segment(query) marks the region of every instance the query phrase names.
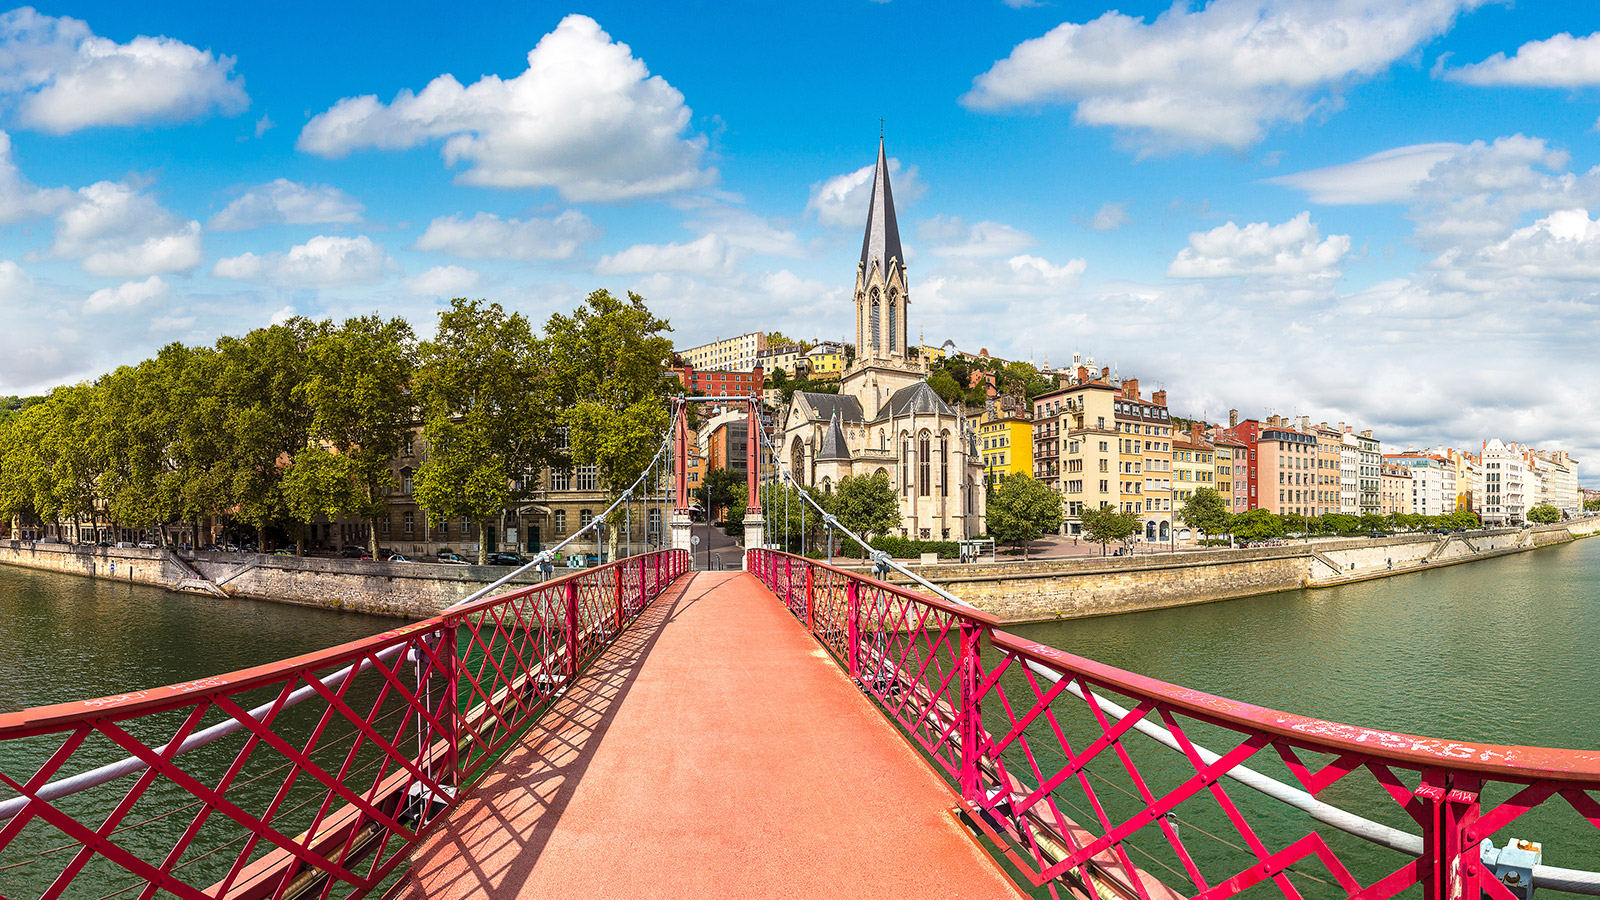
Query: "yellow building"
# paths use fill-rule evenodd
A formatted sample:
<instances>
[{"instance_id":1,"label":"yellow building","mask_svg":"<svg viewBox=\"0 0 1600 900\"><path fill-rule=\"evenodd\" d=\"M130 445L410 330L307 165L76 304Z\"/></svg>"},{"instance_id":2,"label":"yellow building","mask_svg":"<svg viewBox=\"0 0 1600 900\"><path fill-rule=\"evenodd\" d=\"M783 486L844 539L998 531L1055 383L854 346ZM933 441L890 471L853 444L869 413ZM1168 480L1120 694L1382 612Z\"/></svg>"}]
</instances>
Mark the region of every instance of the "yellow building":
<instances>
[{"instance_id":1,"label":"yellow building","mask_svg":"<svg viewBox=\"0 0 1600 900\"><path fill-rule=\"evenodd\" d=\"M1115 421L1118 432L1118 478L1121 509L1140 516L1144 540L1164 542L1170 540L1173 517L1172 480L1172 425L1166 404L1167 396L1164 390L1155 391L1148 401L1141 396L1138 379L1124 379L1114 406Z\"/></svg>"},{"instance_id":2,"label":"yellow building","mask_svg":"<svg viewBox=\"0 0 1600 900\"><path fill-rule=\"evenodd\" d=\"M1209 440L1200 435L1179 433L1172 440L1172 502L1175 510L1180 510L1199 488L1205 487L1217 490L1216 477L1215 449Z\"/></svg>"},{"instance_id":3,"label":"yellow building","mask_svg":"<svg viewBox=\"0 0 1600 900\"><path fill-rule=\"evenodd\" d=\"M1033 420L1025 414L1008 412L986 418L978 427L980 453L984 464L985 485L996 488L1010 477L1020 474L1033 475Z\"/></svg>"},{"instance_id":4,"label":"yellow building","mask_svg":"<svg viewBox=\"0 0 1600 900\"><path fill-rule=\"evenodd\" d=\"M824 343L818 345L807 354L812 378L839 378L845 369L845 356L842 345L834 343Z\"/></svg>"}]
</instances>

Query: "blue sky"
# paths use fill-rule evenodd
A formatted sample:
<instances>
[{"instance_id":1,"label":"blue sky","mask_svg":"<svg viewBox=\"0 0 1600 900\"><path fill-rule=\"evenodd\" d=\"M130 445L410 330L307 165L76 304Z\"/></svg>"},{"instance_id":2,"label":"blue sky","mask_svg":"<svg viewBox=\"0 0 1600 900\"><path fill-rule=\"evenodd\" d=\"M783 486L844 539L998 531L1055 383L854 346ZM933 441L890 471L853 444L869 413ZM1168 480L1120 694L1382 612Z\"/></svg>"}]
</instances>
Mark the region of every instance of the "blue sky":
<instances>
[{"instance_id":1,"label":"blue sky","mask_svg":"<svg viewBox=\"0 0 1600 900\"><path fill-rule=\"evenodd\" d=\"M1600 469L1600 421L1594 400L1600 299L1600 12L1586 4L1412 0L1218 0L1190 5L864 2L807 4L509 4L460 14L439 5L62 4L14 10L0 19L0 126L10 143L0 167L0 317L0 393L28 392L96 375L176 340L201 344L291 315L404 314L425 334L448 296L486 296L541 320L598 287L643 293L687 345L759 328L818 338L848 337L850 284L866 206L865 183L883 117L912 279L910 324L930 341L1062 365L1077 351L1168 392L1180 415L1299 414L1373 428L1387 445L1476 445L1489 436L1567 449Z\"/></svg>"}]
</instances>

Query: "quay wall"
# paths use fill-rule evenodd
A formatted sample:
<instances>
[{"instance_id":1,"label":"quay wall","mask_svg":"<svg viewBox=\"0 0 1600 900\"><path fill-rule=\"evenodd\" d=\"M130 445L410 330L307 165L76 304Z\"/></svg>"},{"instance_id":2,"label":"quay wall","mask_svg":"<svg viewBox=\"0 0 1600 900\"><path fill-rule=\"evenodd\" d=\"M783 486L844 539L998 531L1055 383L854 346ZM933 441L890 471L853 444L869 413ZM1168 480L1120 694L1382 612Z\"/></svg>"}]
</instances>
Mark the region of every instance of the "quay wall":
<instances>
[{"instance_id":1,"label":"quay wall","mask_svg":"<svg viewBox=\"0 0 1600 900\"><path fill-rule=\"evenodd\" d=\"M1417 534L1294 543L1252 549L1200 550L1170 554L916 566L918 574L953 594L1011 623L1107 615L1216 601L1295 589L1325 587L1467 562L1562 543L1600 532L1600 516L1526 529L1508 528L1447 535ZM891 573L891 582L910 583Z\"/></svg>"},{"instance_id":2,"label":"quay wall","mask_svg":"<svg viewBox=\"0 0 1600 900\"><path fill-rule=\"evenodd\" d=\"M182 582L204 579L231 596L414 619L426 618L463 599L508 573L506 567L446 565L419 562L393 563L343 559L282 557L262 554L202 553L180 559L162 549L106 548L19 541L0 541L0 564L149 585L176 591ZM536 584L541 579L534 573L514 580L510 586Z\"/></svg>"}]
</instances>

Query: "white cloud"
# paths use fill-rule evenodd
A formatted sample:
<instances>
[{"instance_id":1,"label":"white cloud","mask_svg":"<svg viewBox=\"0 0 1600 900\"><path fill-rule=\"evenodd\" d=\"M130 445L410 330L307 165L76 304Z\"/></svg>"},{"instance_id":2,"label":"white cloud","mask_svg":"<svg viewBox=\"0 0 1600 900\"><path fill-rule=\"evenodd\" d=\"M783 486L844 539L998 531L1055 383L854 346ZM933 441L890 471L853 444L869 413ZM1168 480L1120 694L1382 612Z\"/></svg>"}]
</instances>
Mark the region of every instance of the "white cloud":
<instances>
[{"instance_id":1,"label":"white cloud","mask_svg":"<svg viewBox=\"0 0 1600 900\"><path fill-rule=\"evenodd\" d=\"M1590 220L1586 209L1557 210L1527 226L1516 230L1503 240L1468 253L1451 250L1434 263L1436 269L1458 268L1463 278L1453 283L1498 292L1534 281L1589 281L1583 290L1593 293L1600 278L1600 222ZM1517 282L1506 282L1508 276L1519 278Z\"/></svg>"},{"instance_id":2,"label":"white cloud","mask_svg":"<svg viewBox=\"0 0 1600 900\"><path fill-rule=\"evenodd\" d=\"M34 218L56 214L73 200L73 192L67 188L39 189L24 178L13 159L10 135L0 131L0 224L9 224Z\"/></svg>"},{"instance_id":3,"label":"white cloud","mask_svg":"<svg viewBox=\"0 0 1600 900\"><path fill-rule=\"evenodd\" d=\"M160 206L154 198L122 182L99 182L78 190L76 198L59 216L52 252L55 256L81 260L82 270L96 276L128 278L189 271L200 263L202 255L201 225L196 221L185 222Z\"/></svg>"},{"instance_id":4,"label":"white cloud","mask_svg":"<svg viewBox=\"0 0 1600 900\"><path fill-rule=\"evenodd\" d=\"M458 179L467 184L506 188L555 187L568 201L615 201L666 194L704 186L715 180L715 171L701 168L708 140L690 131L691 112L681 93L635 58L627 44L616 42L590 17L570 14L528 54L528 70L509 80L488 74L467 88L449 74L438 76L419 93L403 90L387 106L371 95L345 98L307 124L299 139L300 149L326 157L341 157L361 148L400 150L443 137L446 164L468 166Z\"/></svg>"},{"instance_id":5,"label":"white cloud","mask_svg":"<svg viewBox=\"0 0 1600 900\"><path fill-rule=\"evenodd\" d=\"M1012 256L1035 245L1036 239L1025 232L1005 224L991 221L981 221L968 226L960 217L938 216L919 225L919 235L935 243L931 252L936 256L949 257L986 258Z\"/></svg>"},{"instance_id":6,"label":"white cloud","mask_svg":"<svg viewBox=\"0 0 1600 900\"><path fill-rule=\"evenodd\" d=\"M343 191L333 186L317 184L300 184L281 177L269 183L250 188L210 219L209 228L219 231L239 231L280 224L360 223L364 206Z\"/></svg>"},{"instance_id":7,"label":"white cloud","mask_svg":"<svg viewBox=\"0 0 1600 900\"><path fill-rule=\"evenodd\" d=\"M1130 221L1127 211L1127 203L1103 203L1088 223L1092 229L1100 231L1115 231Z\"/></svg>"},{"instance_id":8,"label":"white cloud","mask_svg":"<svg viewBox=\"0 0 1600 900\"><path fill-rule=\"evenodd\" d=\"M1454 143L1428 143L1399 147L1373 154L1356 161L1267 179L1266 183L1281 185L1306 192L1313 202L1321 204L1365 204L1406 202L1415 198L1417 188L1437 163L1450 158L1465 149L1465 145Z\"/></svg>"},{"instance_id":9,"label":"white cloud","mask_svg":"<svg viewBox=\"0 0 1600 900\"><path fill-rule=\"evenodd\" d=\"M865 224L875 163L852 172L834 176L812 185L807 211L815 214L819 222L828 226L848 228L862 228ZM911 204L924 192L915 166L903 170L898 159L888 158L891 190L898 211Z\"/></svg>"},{"instance_id":10,"label":"white cloud","mask_svg":"<svg viewBox=\"0 0 1600 900\"><path fill-rule=\"evenodd\" d=\"M583 244L598 237L601 232L584 214L576 210L568 210L551 219L532 218L527 220L505 219L482 211L469 220L462 220L459 215L435 218L414 246L419 250L444 252L466 259L563 259L573 257Z\"/></svg>"},{"instance_id":11,"label":"white cloud","mask_svg":"<svg viewBox=\"0 0 1600 900\"><path fill-rule=\"evenodd\" d=\"M126 282L114 288L104 288L94 291L85 302L84 309L87 313L117 312L135 309L147 303L165 299L170 292L168 284L158 276L153 275L141 282Z\"/></svg>"},{"instance_id":12,"label":"white cloud","mask_svg":"<svg viewBox=\"0 0 1600 900\"><path fill-rule=\"evenodd\" d=\"M1083 124L1121 128L1142 150L1244 148L1258 141L1272 124L1302 122L1314 113L1339 107L1338 87L1354 79L1374 75L1449 28L1459 10L1476 7L1482 0L1214 0L1198 9L1179 2L1150 22L1112 11L1084 24L1066 22L1040 37L1025 41L979 77L961 101L970 108L992 110L1057 102L1077 103L1076 118Z\"/></svg>"},{"instance_id":13,"label":"white cloud","mask_svg":"<svg viewBox=\"0 0 1600 900\"><path fill-rule=\"evenodd\" d=\"M739 253L728 242L714 234L707 234L691 242L659 244L637 244L617 253L602 257L596 266L595 272L603 275L666 272L686 273L705 276L730 273Z\"/></svg>"},{"instance_id":14,"label":"white cloud","mask_svg":"<svg viewBox=\"0 0 1600 900\"><path fill-rule=\"evenodd\" d=\"M274 326L284 324L297 314L295 308L291 305L286 305L274 312L270 317L269 324Z\"/></svg>"},{"instance_id":15,"label":"white cloud","mask_svg":"<svg viewBox=\"0 0 1600 900\"><path fill-rule=\"evenodd\" d=\"M177 315L156 316L150 320L148 330L152 333L171 333L187 331L196 323L197 317L193 315L181 316Z\"/></svg>"},{"instance_id":16,"label":"white cloud","mask_svg":"<svg viewBox=\"0 0 1600 900\"><path fill-rule=\"evenodd\" d=\"M1169 267L1167 276L1177 278L1266 277L1337 278L1340 264L1349 251L1352 242L1348 235L1331 235L1323 240L1317 225L1310 221L1308 210L1282 224L1254 223L1241 227L1231 221L1210 231L1190 233L1188 247L1180 251Z\"/></svg>"},{"instance_id":17,"label":"white cloud","mask_svg":"<svg viewBox=\"0 0 1600 900\"><path fill-rule=\"evenodd\" d=\"M1579 38L1567 33L1559 33L1547 39L1525 43L1509 58L1503 53L1497 53L1478 63L1444 71L1446 78L1475 85L1503 85L1572 88L1600 84L1600 32Z\"/></svg>"},{"instance_id":18,"label":"white cloud","mask_svg":"<svg viewBox=\"0 0 1600 900\"><path fill-rule=\"evenodd\" d=\"M408 290L416 295L446 298L462 297L477 287L481 279L480 273L468 268L452 265L434 267L417 276L406 279L405 283Z\"/></svg>"},{"instance_id":19,"label":"white cloud","mask_svg":"<svg viewBox=\"0 0 1600 900\"><path fill-rule=\"evenodd\" d=\"M715 234L732 247L755 254L797 257L806 255L794 231L780 227L768 218L740 209L714 207L702 211L696 218L686 223L687 227L702 235Z\"/></svg>"},{"instance_id":20,"label":"white cloud","mask_svg":"<svg viewBox=\"0 0 1600 900\"><path fill-rule=\"evenodd\" d=\"M193 119L215 111L232 116L250 104L241 80L231 73L235 60L170 38L138 36L123 45L94 35L85 22L65 17L53 18L26 7L0 15L0 91L17 97L20 121L26 126L58 134L90 127Z\"/></svg>"},{"instance_id":21,"label":"white cloud","mask_svg":"<svg viewBox=\"0 0 1600 900\"><path fill-rule=\"evenodd\" d=\"M284 287L325 288L379 283L395 265L383 248L364 235L354 237L318 236L292 248L285 254L271 254L264 256L248 253L218 260L211 273L217 277L263 282Z\"/></svg>"}]
</instances>

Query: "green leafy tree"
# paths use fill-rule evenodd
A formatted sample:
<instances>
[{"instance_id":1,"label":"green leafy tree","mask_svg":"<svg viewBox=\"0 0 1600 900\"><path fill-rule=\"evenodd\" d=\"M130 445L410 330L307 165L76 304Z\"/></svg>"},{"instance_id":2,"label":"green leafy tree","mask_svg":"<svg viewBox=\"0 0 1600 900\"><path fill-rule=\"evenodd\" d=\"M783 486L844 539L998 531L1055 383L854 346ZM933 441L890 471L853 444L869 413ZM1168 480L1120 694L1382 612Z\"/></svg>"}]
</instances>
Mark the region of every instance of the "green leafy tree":
<instances>
[{"instance_id":1,"label":"green leafy tree","mask_svg":"<svg viewBox=\"0 0 1600 900\"><path fill-rule=\"evenodd\" d=\"M1303 534L1307 532L1308 528L1308 522L1305 516L1298 513L1289 512L1280 515L1285 532L1291 534Z\"/></svg>"},{"instance_id":2,"label":"green leafy tree","mask_svg":"<svg viewBox=\"0 0 1600 900\"><path fill-rule=\"evenodd\" d=\"M799 552L803 527L814 531L820 518L813 508L802 515L802 505L807 501L803 498L808 496L821 505L823 498L819 491L811 488L797 488L786 483L763 485L762 492L765 537L769 542L778 543L788 552Z\"/></svg>"},{"instance_id":3,"label":"green leafy tree","mask_svg":"<svg viewBox=\"0 0 1600 900\"><path fill-rule=\"evenodd\" d=\"M1284 537L1286 533L1283 518L1265 509L1254 509L1235 515L1230 522L1229 526L1236 539L1246 542L1264 541Z\"/></svg>"},{"instance_id":4,"label":"green leafy tree","mask_svg":"<svg viewBox=\"0 0 1600 900\"><path fill-rule=\"evenodd\" d=\"M1590 512L1595 511L1600 511L1600 499L1585 499L1583 502L1583 509Z\"/></svg>"},{"instance_id":5,"label":"green leafy tree","mask_svg":"<svg viewBox=\"0 0 1600 900\"><path fill-rule=\"evenodd\" d=\"M1003 393L1014 394L1021 394L1030 400L1055 388L1055 384L1052 379L1041 374L1033 364L1023 361L1013 361L1004 364L1000 371L998 379L1000 389Z\"/></svg>"},{"instance_id":6,"label":"green leafy tree","mask_svg":"<svg viewBox=\"0 0 1600 900\"><path fill-rule=\"evenodd\" d=\"M413 394L422 411L423 433L429 449L428 459L414 474L414 496L433 522L460 517L478 523L481 537L509 504L534 486L531 475L556 458L554 438L555 413L545 386L553 368L523 315L507 313L500 305L456 298L441 315L434 339L421 344ZM488 540L479 539L478 563L487 563Z\"/></svg>"},{"instance_id":7,"label":"green leafy tree","mask_svg":"<svg viewBox=\"0 0 1600 900\"><path fill-rule=\"evenodd\" d=\"M1549 524L1559 521L1560 513L1555 507L1548 504L1539 504L1527 510L1526 517L1529 522L1537 524Z\"/></svg>"},{"instance_id":8,"label":"green leafy tree","mask_svg":"<svg viewBox=\"0 0 1600 900\"><path fill-rule=\"evenodd\" d=\"M840 481L832 494L827 496L826 507L842 527L870 541L873 537L883 535L900 525L901 517L897 500L891 488L887 473L876 473L870 476L847 476ZM866 551L861 549L862 558L866 558Z\"/></svg>"},{"instance_id":9,"label":"green leafy tree","mask_svg":"<svg viewBox=\"0 0 1600 900\"><path fill-rule=\"evenodd\" d=\"M1221 495L1216 489L1208 487L1199 487L1186 501L1178 513L1179 519L1188 526L1208 536L1226 532L1229 513Z\"/></svg>"},{"instance_id":10,"label":"green leafy tree","mask_svg":"<svg viewBox=\"0 0 1600 900\"><path fill-rule=\"evenodd\" d=\"M373 315L348 319L339 328L322 328L312 339L308 352L306 377L298 387L299 396L310 413L307 445L294 455L290 468L291 477L302 464L311 467L304 478L292 477L285 484L298 517L356 515L368 520L368 551L377 558L377 519L386 513L385 489L394 483L390 465L411 428L412 408L410 385L414 374L415 338L408 322ZM341 469L349 484L339 484L329 476Z\"/></svg>"},{"instance_id":11,"label":"green leafy tree","mask_svg":"<svg viewBox=\"0 0 1600 900\"><path fill-rule=\"evenodd\" d=\"M639 476L652 461L669 424L669 398L679 393L679 384L665 369L672 355L669 323L651 313L642 297L630 292L624 301L601 289L590 294L572 315L551 315L545 330L549 376L546 381L569 433L570 457L576 465L593 465L615 501ZM619 542L622 521L620 509L608 530L613 559Z\"/></svg>"},{"instance_id":12,"label":"green leafy tree","mask_svg":"<svg viewBox=\"0 0 1600 900\"><path fill-rule=\"evenodd\" d=\"M1450 519L1450 526L1455 528L1474 529L1481 527L1481 518L1475 513L1470 511L1462 510L1451 514Z\"/></svg>"},{"instance_id":13,"label":"green leafy tree","mask_svg":"<svg viewBox=\"0 0 1600 900\"><path fill-rule=\"evenodd\" d=\"M963 403L965 391L948 370L940 370L933 372L927 380L928 384L940 398L953 405Z\"/></svg>"},{"instance_id":14,"label":"green leafy tree","mask_svg":"<svg viewBox=\"0 0 1600 900\"><path fill-rule=\"evenodd\" d=\"M987 499L987 527L991 536L1003 543L1022 547L1025 561L1029 544L1044 534L1057 532L1063 520L1061 498L1046 485L1024 474L1018 474L1007 479L991 491Z\"/></svg>"},{"instance_id":15,"label":"green leafy tree","mask_svg":"<svg viewBox=\"0 0 1600 900\"><path fill-rule=\"evenodd\" d=\"M1330 513L1323 517L1324 526L1329 530L1341 535L1352 535L1358 533L1361 528L1361 522L1359 518L1353 515L1338 513Z\"/></svg>"},{"instance_id":16,"label":"green leafy tree","mask_svg":"<svg viewBox=\"0 0 1600 900\"><path fill-rule=\"evenodd\" d=\"M1108 504L1104 504L1097 509L1085 506L1079 513L1084 533L1090 541L1101 543L1104 557L1108 543L1115 541L1124 541L1138 533L1141 527L1140 517L1135 513L1120 510Z\"/></svg>"},{"instance_id":17,"label":"green leafy tree","mask_svg":"<svg viewBox=\"0 0 1600 900\"><path fill-rule=\"evenodd\" d=\"M709 520L722 517L725 522L727 513L739 499L746 496L747 482L743 474L719 467L706 470L699 485L694 488L692 492Z\"/></svg>"},{"instance_id":18,"label":"green leafy tree","mask_svg":"<svg viewBox=\"0 0 1600 900\"><path fill-rule=\"evenodd\" d=\"M331 324L297 317L282 323L250 331L240 338L224 337L217 342L215 358L210 363L216 370L217 395L207 400L218 407L215 421L223 426L224 476L218 490L237 514L264 534L269 524L282 524L296 536L296 552L304 553L304 523L314 516L296 515L292 507L320 509L318 515L339 515L327 498L301 498L294 504L286 494L286 478L297 456L311 446L310 428L315 416L304 390L313 344L334 328ZM297 479L302 490L319 479Z\"/></svg>"}]
</instances>

